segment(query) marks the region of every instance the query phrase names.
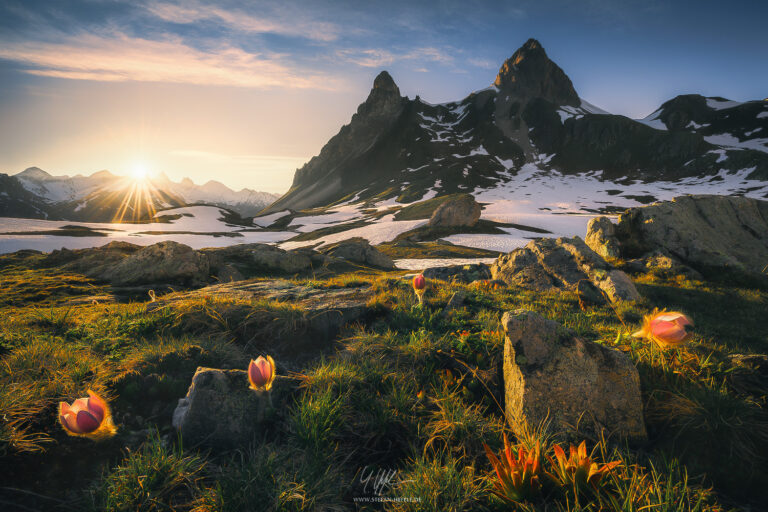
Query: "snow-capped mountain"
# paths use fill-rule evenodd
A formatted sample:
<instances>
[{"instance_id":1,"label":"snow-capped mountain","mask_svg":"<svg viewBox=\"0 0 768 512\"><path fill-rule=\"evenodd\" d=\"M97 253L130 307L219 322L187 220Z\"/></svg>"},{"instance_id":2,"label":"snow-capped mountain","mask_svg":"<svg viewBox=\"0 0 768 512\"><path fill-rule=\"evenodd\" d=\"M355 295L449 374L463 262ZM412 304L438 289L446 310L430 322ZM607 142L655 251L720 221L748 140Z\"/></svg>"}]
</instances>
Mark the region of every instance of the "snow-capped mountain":
<instances>
[{"instance_id":1,"label":"snow-capped mountain","mask_svg":"<svg viewBox=\"0 0 768 512\"><path fill-rule=\"evenodd\" d=\"M754 101L743 103L692 95L673 98L644 120L635 120L603 111L580 98L565 72L549 59L540 42L530 39L503 64L493 84L459 101L435 105L402 96L392 77L385 70L376 77L370 94L351 119L306 165L296 172L291 190L268 208L265 213L321 207L344 201L396 199L400 204L453 193L482 191L544 177L585 175L606 183L610 205L622 205L622 184L663 182L668 186L682 180L694 179L730 193L768 194L768 101ZM756 193L755 182L765 185ZM624 203L637 202L629 197Z\"/></svg>"},{"instance_id":2,"label":"snow-capped mountain","mask_svg":"<svg viewBox=\"0 0 768 512\"><path fill-rule=\"evenodd\" d=\"M13 176L0 175L0 215L8 217L26 217L59 220L106 222L119 218L137 220L147 220L153 211L193 204L209 204L229 208L244 217L252 216L276 199L278 195L245 189L235 192L219 182L210 181L200 187L187 178L178 183L171 181L163 173L149 180L145 186L125 177L115 175L105 170L86 176L54 176L36 167L31 167ZM135 200L138 194L142 197L140 201Z\"/></svg>"}]
</instances>

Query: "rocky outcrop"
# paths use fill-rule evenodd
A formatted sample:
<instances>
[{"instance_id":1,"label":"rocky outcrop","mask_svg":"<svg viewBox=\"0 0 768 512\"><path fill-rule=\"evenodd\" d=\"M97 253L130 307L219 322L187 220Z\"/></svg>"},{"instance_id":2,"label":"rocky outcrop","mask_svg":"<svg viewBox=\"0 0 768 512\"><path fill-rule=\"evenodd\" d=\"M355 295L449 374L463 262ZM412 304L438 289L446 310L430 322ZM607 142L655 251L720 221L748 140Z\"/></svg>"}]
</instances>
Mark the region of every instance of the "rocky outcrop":
<instances>
[{"instance_id":1,"label":"rocky outcrop","mask_svg":"<svg viewBox=\"0 0 768 512\"><path fill-rule=\"evenodd\" d=\"M482 209L471 194L463 194L454 198L448 199L438 206L432 214L428 222L429 227L471 227L475 225L480 218Z\"/></svg>"},{"instance_id":2,"label":"rocky outcrop","mask_svg":"<svg viewBox=\"0 0 768 512\"><path fill-rule=\"evenodd\" d=\"M591 249L579 237L554 239L542 238L531 241L524 247L499 257L491 266L492 277L508 284L536 290L546 291L558 289L577 291L581 281L589 281L593 286L602 290L611 301L635 301L641 298L633 283L623 271L614 268Z\"/></svg>"},{"instance_id":3,"label":"rocky outcrop","mask_svg":"<svg viewBox=\"0 0 768 512\"><path fill-rule=\"evenodd\" d=\"M209 264L208 259L188 246L172 241L164 241L143 248L130 256L122 260L119 264L98 270L100 278L119 286L150 283L176 283L186 285L199 285L208 281L209 273Z\"/></svg>"},{"instance_id":4,"label":"rocky outcrop","mask_svg":"<svg viewBox=\"0 0 768 512\"><path fill-rule=\"evenodd\" d=\"M585 243L594 251L607 261L612 262L620 259L621 255L618 240L615 235L615 225L606 217L597 217L590 220L587 226L587 233L585 239Z\"/></svg>"},{"instance_id":5,"label":"rocky outcrop","mask_svg":"<svg viewBox=\"0 0 768 512\"><path fill-rule=\"evenodd\" d=\"M435 267L431 267L423 270L422 274L428 279L436 279L450 282L471 283L477 281L487 280L491 278L491 273L487 265L483 264L470 264L466 265L459 265Z\"/></svg>"},{"instance_id":6,"label":"rocky outcrop","mask_svg":"<svg viewBox=\"0 0 768 512\"><path fill-rule=\"evenodd\" d=\"M630 209L619 217L616 235L623 257L628 258L642 257L650 267L674 267L678 262L705 274L738 274L757 277L763 276L768 262L768 201L734 196L695 195L678 197L671 201L661 202L649 206ZM660 256L663 260L654 263Z\"/></svg>"},{"instance_id":7,"label":"rocky outcrop","mask_svg":"<svg viewBox=\"0 0 768 512\"><path fill-rule=\"evenodd\" d=\"M309 255L295 251L287 251L271 245L256 243L251 244L242 244L219 248L202 250L201 252L208 256L213 273L223 282L238 280L236 275L245 276L250 276L267 273L292 274L308 270L312 267L312 260Z\"/></svg>"},{"instance_id":8,"label":"rocky outcrop","mask_svg":"<svg viewBox=\"0 0 768 512\"><path fill-rule=\"evenodd\" d=\"M638 441L646 437L638 371L626 354L580 338L557 323L546 319L534 312L521 310L504 313L502 324L506 334L503 359L503 369L506 413L512 424L517 426L522 421L535 426L548 419L555 432L570 434L584 430L594 435L600 433Z\"/></svg>"},{"instance_id":9,"label":"rocky outcrop","mask_svg":"<svg viewBox=\"0 0 768 512\"><path fill-rule=\"evenodd\" d=\"M80 272L90 277L119 286L128 286L144 284L175 284L189 286L201 285L208 281L210 268L208 258L187 246L173 241L165 241L145 247L123 242L112 242L99 248L53 251L43 262L47 265L61 265L64 269Z\"/></svg>"},{"instance_id":10,"label":"rocky outcrop","mask_svg":"<svg viewBox=\"0 0 768 512\"><path fill-rule=\"evenodd\" d=\"M180 400L173 414L172 424L182 435L186 447L203 446L219 450L226 450L240 448L249 444L262 427L266 414L279 393L280 383L275 383L270 395L249 389L249 383L246 370L227 370L199 367L195 373L186 396Z\"/></svg>"},{"instance_id":11,"label":"rocky outcrop","mask_svg":"<svg viewBox=\"0 0 768 512\"><path fill-rule=\"evenodd\" d=\"M323 254L348 261L386 269L391 269L395 268L393 260L386 255L370 245L367 240L359 237L355 237L347 240L325 246L320 249Z\"/></svg>"}]
</instances>

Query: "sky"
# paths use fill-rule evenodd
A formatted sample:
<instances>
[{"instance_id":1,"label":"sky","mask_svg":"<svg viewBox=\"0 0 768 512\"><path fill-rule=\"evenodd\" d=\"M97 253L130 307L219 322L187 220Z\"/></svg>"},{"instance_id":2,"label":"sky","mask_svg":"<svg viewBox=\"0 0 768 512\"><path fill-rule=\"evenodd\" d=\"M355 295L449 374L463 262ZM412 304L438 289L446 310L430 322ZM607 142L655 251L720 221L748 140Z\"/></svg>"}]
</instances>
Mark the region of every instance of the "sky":
<instances>
[{"instance_id":1,"label":"sky","mask_svg":"<svg viewBox=\"0 0 768 512\"><path fill-rule=\"evenodd\" d=\"M606 110L633 118L644 117L677 94L696 93L742 101L768 97L768 2L735 0L729 2L656 0L384 1L221 1L217 2L149 0L0 0L0 172L14 174L34 165L54 174L89 174L104 169L123 175L142 167L177 181L187 176L198 184L213 179L232 187L283 193L290 187L295 169L302 166L346 123L369 92L375 75L386 68L405 95L436 103L458 100L491 84L503 61L529 38L538 38L550 57L568 74L581 98Z\"/></svg>"}]
</instances>

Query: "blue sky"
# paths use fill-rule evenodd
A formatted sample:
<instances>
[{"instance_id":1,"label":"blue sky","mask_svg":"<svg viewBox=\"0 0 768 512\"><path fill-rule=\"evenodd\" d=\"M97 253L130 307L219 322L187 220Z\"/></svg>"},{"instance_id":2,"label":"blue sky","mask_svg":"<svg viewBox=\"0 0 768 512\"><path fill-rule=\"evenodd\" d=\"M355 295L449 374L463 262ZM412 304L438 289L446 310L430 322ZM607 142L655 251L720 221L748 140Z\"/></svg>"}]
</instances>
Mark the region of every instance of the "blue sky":
<instances>
[{"instance_id":1,"label":"blue sky","mask_svg":"<svg viewBox=\"0 0 768 512\"><path fill-rule=\"evenodd\" d=\"M0 0L0 172L15 173L33 164L55 173L89 173L106 168L121 174L140 164L177 179L188 175L198 183L214 178L236 188L246 187L281 192L289 187L294 169L319 151L325 141L347 122L380 70L388 69L404 94L435 102L455 100L492 83L500 64L531 36L540 41L552 59L565 70L582 98L613 113L642 118L666 100L680 93L718 95L739 101L768 97L768 29L768 1L710 2L567 0L473 2L351 1L264 2Z\"/></svg>"}]
</instances>

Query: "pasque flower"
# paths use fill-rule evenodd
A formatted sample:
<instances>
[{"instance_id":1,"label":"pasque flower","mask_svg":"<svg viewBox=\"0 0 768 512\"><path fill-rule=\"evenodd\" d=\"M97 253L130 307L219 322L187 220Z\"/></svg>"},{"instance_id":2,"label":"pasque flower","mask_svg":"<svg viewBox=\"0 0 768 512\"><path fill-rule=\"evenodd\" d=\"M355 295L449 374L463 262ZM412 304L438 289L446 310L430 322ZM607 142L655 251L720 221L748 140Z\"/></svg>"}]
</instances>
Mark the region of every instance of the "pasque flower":
<instances>
[{"instance_id":1,"label":"pasque flower","mask_svg":"<svg viewBox=\"0 0 768 512\"><path fill-rule=\"evenodd\" d=\"M269 356L260 356L255 360L251 360L248 369L248 376L250 383L250 388L259 391L269 391L275 378L276 368L274 360Z\"/></svg>"},{"instance_id":2,"label":"pasque flower","mask_svg":"<svg viewBox=\"0 0 768 512\"><path fill-rule=\"evenodd\" d=\"M678 312L671 312L654 310L652 314L644 317L643 326L639 331L633 333L633 337L642 337L653 341L663 348L669 348L677 346L686 341L691 335L690 328L694 325L689 317L682 313Z\"/></svg>"},{"instance_id":3,"label":"pasque flower","mask_svg":"<svg viewBox=\"0 0 768 512\"><path fill-rule=\"evenodd\" d=\"M112 436L116 431L108 404L92 391L88 390L88 397L75 400L71 405L60 401L59 408L59 421L67 434L73 436L87 437L93 439L99 439Z\"/></svg>"},{"instance_id":4,"label":"pasque flower","mask_svg":"<svg viewBox=\"0 0 768 512\"><path fill-rule=\"evenodd\" d=\"M413 278L413 287L416 294L419 300L419 304L423 303L423 296L425 292L426 288L426 281L425 277L421 273Z\"/></svg>"}]
</instances>

